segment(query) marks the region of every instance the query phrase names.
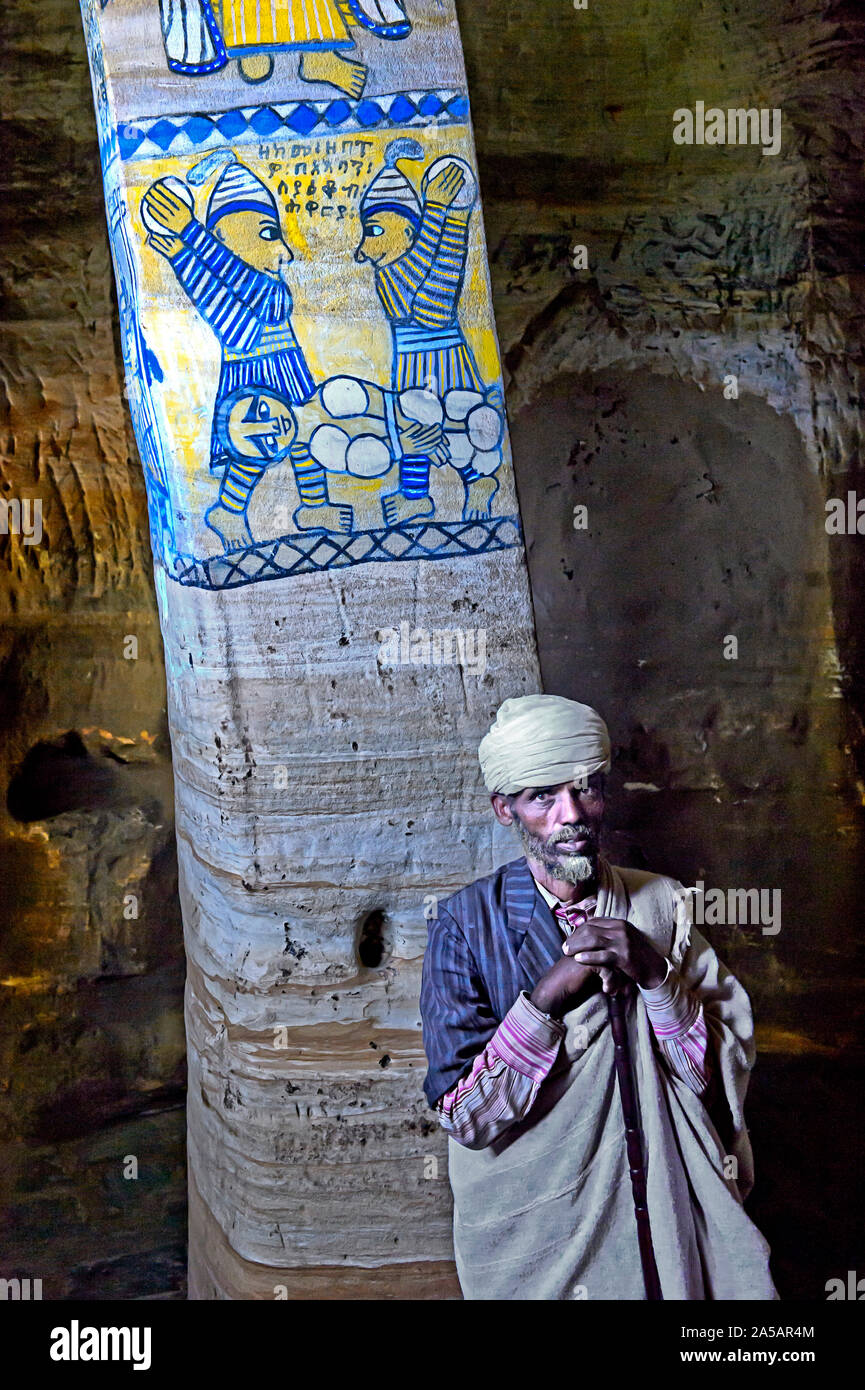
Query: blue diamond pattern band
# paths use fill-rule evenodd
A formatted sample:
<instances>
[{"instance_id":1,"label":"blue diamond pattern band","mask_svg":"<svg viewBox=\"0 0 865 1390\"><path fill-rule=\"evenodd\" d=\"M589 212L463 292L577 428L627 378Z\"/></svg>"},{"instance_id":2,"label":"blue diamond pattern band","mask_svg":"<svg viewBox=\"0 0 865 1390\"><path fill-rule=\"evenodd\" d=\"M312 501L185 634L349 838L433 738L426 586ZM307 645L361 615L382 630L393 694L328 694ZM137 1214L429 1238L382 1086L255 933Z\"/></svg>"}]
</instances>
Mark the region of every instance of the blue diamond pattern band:
<instances>
[{"instance_id":1,"label":"blue diamond pattern band","mask_svg":"<svg viewBox=\"0 0 865 1390\"><path fill-rule=\"evenodd\" d=\"M229 142L233 145L325 137L335 132L457 124L467 121L469 106L465 90L446 89L402 92L357 100L301 101L236 109L216 114L197 113L166 117L129 120L119 124L116 131L121 158L127 161L159 157L169 153L181 155L219 147Z\"/></svg>"}]
</instances>

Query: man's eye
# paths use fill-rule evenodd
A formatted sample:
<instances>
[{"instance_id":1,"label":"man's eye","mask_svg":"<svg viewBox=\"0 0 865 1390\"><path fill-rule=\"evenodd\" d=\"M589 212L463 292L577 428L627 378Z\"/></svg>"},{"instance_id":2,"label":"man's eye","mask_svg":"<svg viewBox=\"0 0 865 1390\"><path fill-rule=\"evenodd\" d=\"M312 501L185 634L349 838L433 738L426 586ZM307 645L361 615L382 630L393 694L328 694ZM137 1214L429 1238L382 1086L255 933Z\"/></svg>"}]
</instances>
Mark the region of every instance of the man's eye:
<instances>
[{"instance_id":1,"label":"man's eye","mask_svg":"<svg viewBox=\"0 0 865 1390\"><path fill-rule=\"evenodd\" d=\"M278 230L271 226L266 226L261 229L259 234L260 238L266 241L274 241L278 239L279 235Z\"/></svg>"},{"instance_id":2,"label":"man's eye","mask_svg":"<svg viewBox=\"0 0 865 1390\"><path fill-rule=\"evenodd\" d=\"M384 235L384 230L379 224L370 224L367 229L367 235L373 237Z\"/></svg>"}]
</instances>

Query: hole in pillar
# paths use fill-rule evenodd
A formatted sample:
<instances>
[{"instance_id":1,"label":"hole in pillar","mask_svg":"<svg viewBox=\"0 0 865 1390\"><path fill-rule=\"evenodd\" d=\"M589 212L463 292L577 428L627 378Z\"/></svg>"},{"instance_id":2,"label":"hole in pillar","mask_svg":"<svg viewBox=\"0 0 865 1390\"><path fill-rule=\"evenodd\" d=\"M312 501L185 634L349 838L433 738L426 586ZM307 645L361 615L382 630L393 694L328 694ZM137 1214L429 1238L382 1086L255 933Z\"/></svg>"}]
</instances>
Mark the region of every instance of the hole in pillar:
<instances>
[{"instance_id":1,"label":"hole in pillar","mask_svg":"<svg viewBox=\"0 0 865 1390\"><path fill-rule=\"evenodd\" d=\"M357 956L361 965L370 969L380 968L389 959L391 952L387 918L383 909L374 909L367 914L361 922L357 944Z\"/></svg>"}]
</instances>

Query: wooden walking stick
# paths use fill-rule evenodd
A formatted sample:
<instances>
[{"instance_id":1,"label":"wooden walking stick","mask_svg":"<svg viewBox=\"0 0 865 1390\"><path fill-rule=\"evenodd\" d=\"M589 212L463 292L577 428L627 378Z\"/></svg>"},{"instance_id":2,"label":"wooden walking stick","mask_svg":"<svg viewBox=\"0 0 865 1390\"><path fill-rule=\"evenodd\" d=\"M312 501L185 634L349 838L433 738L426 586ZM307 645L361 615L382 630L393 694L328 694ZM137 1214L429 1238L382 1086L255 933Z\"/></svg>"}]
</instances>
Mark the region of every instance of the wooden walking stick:
<instances>
[{"instance_id":1,"label":"wooden walking stick","mask_svg":"<svg viewBox=\"0 0 865 1390\"><path fill-rule=\"evenodd\" d=\"M647 1301L663 1301L658 1272L653 1249L647 1201L647 1182L641 1142L636 1092L626 1019L625 992L617 992L606 995L610 1024L614 1041L615 1064L626 1132L626 1144L644 1285Z\"/></svg>"}]
</instances>

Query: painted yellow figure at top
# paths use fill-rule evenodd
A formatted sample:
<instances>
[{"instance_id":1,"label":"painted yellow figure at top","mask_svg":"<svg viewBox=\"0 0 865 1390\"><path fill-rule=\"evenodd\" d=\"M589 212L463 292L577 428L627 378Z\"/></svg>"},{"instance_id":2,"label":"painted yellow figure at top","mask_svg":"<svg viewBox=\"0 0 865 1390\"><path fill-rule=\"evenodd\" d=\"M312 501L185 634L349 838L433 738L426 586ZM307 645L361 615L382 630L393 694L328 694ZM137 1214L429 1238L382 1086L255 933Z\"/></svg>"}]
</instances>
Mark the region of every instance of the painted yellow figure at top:
<instances>
[{"instance_id":1,"label":"painted yellow figure at top","mask_svg":"<svg viewBox=\"0 0 865 1390\"><path fill-rule=\"evenodd\" d=\"M305 81L326 83L335 86L353 98L359 98L365 85L367 70L363 63L345 57L337 50L355 47L349 28L369 19L367 12L356 0L214 0L215 8L221 9L221 28L227 52L238 59L241 73L247 81L254 83L266 80L273 68L273 53L290 49L301 49L300 77ZM375 32L388 31L388 25L381 23L368 25ZM390 26L395 35L406 25Z\"/></svg>"},{"instance_id":2,"label":"painted yellow figure at top","mask_svg":"<svg viewBox=\"0 0 865 1390\"><path fill-rule=\"evenodd\" d=\"M330 48L336 45L351 47L352 42L338 4L333 0L222 0L222 30L226 46L232 53L246 47L321 45Z\"/></svg>"},{"instance_id":3,"label":"painted yellow figure at top","mask_svg":"<svg viewBox=\"0 0 865 1390\"><path fill-rule=\"evenodd\" d=\"M227 51L238 59L241 73L247 81L254 83L266 80L273 68L272 52L297 47L302 50L300 77L308 81L323 81L337 86L352 96L359 97L365 83L366 70L363 65L344 59L335 49L354 46L337 0L221 0L222 31Z\"/></svg>"},{"instance_id":4,"label":"painted yellow figure at top","mask_svg":"<svg viewBox=\"0 0 865 1390\"><path fill-rule=\"evenodd\" d=\"M363 62L345 56L340 50L355 48L356 33L361 30L380 39L400 40L412 31L402 0L158 0L165 52L170 69L190 77L221 71L231 57L237 60L241 76L249 83L265 82L274 70L274 54L299 50L301 57L299 74L302 80L330 84L355 99L361 97L368 70Z\"/></svg>"}]
</instances>

